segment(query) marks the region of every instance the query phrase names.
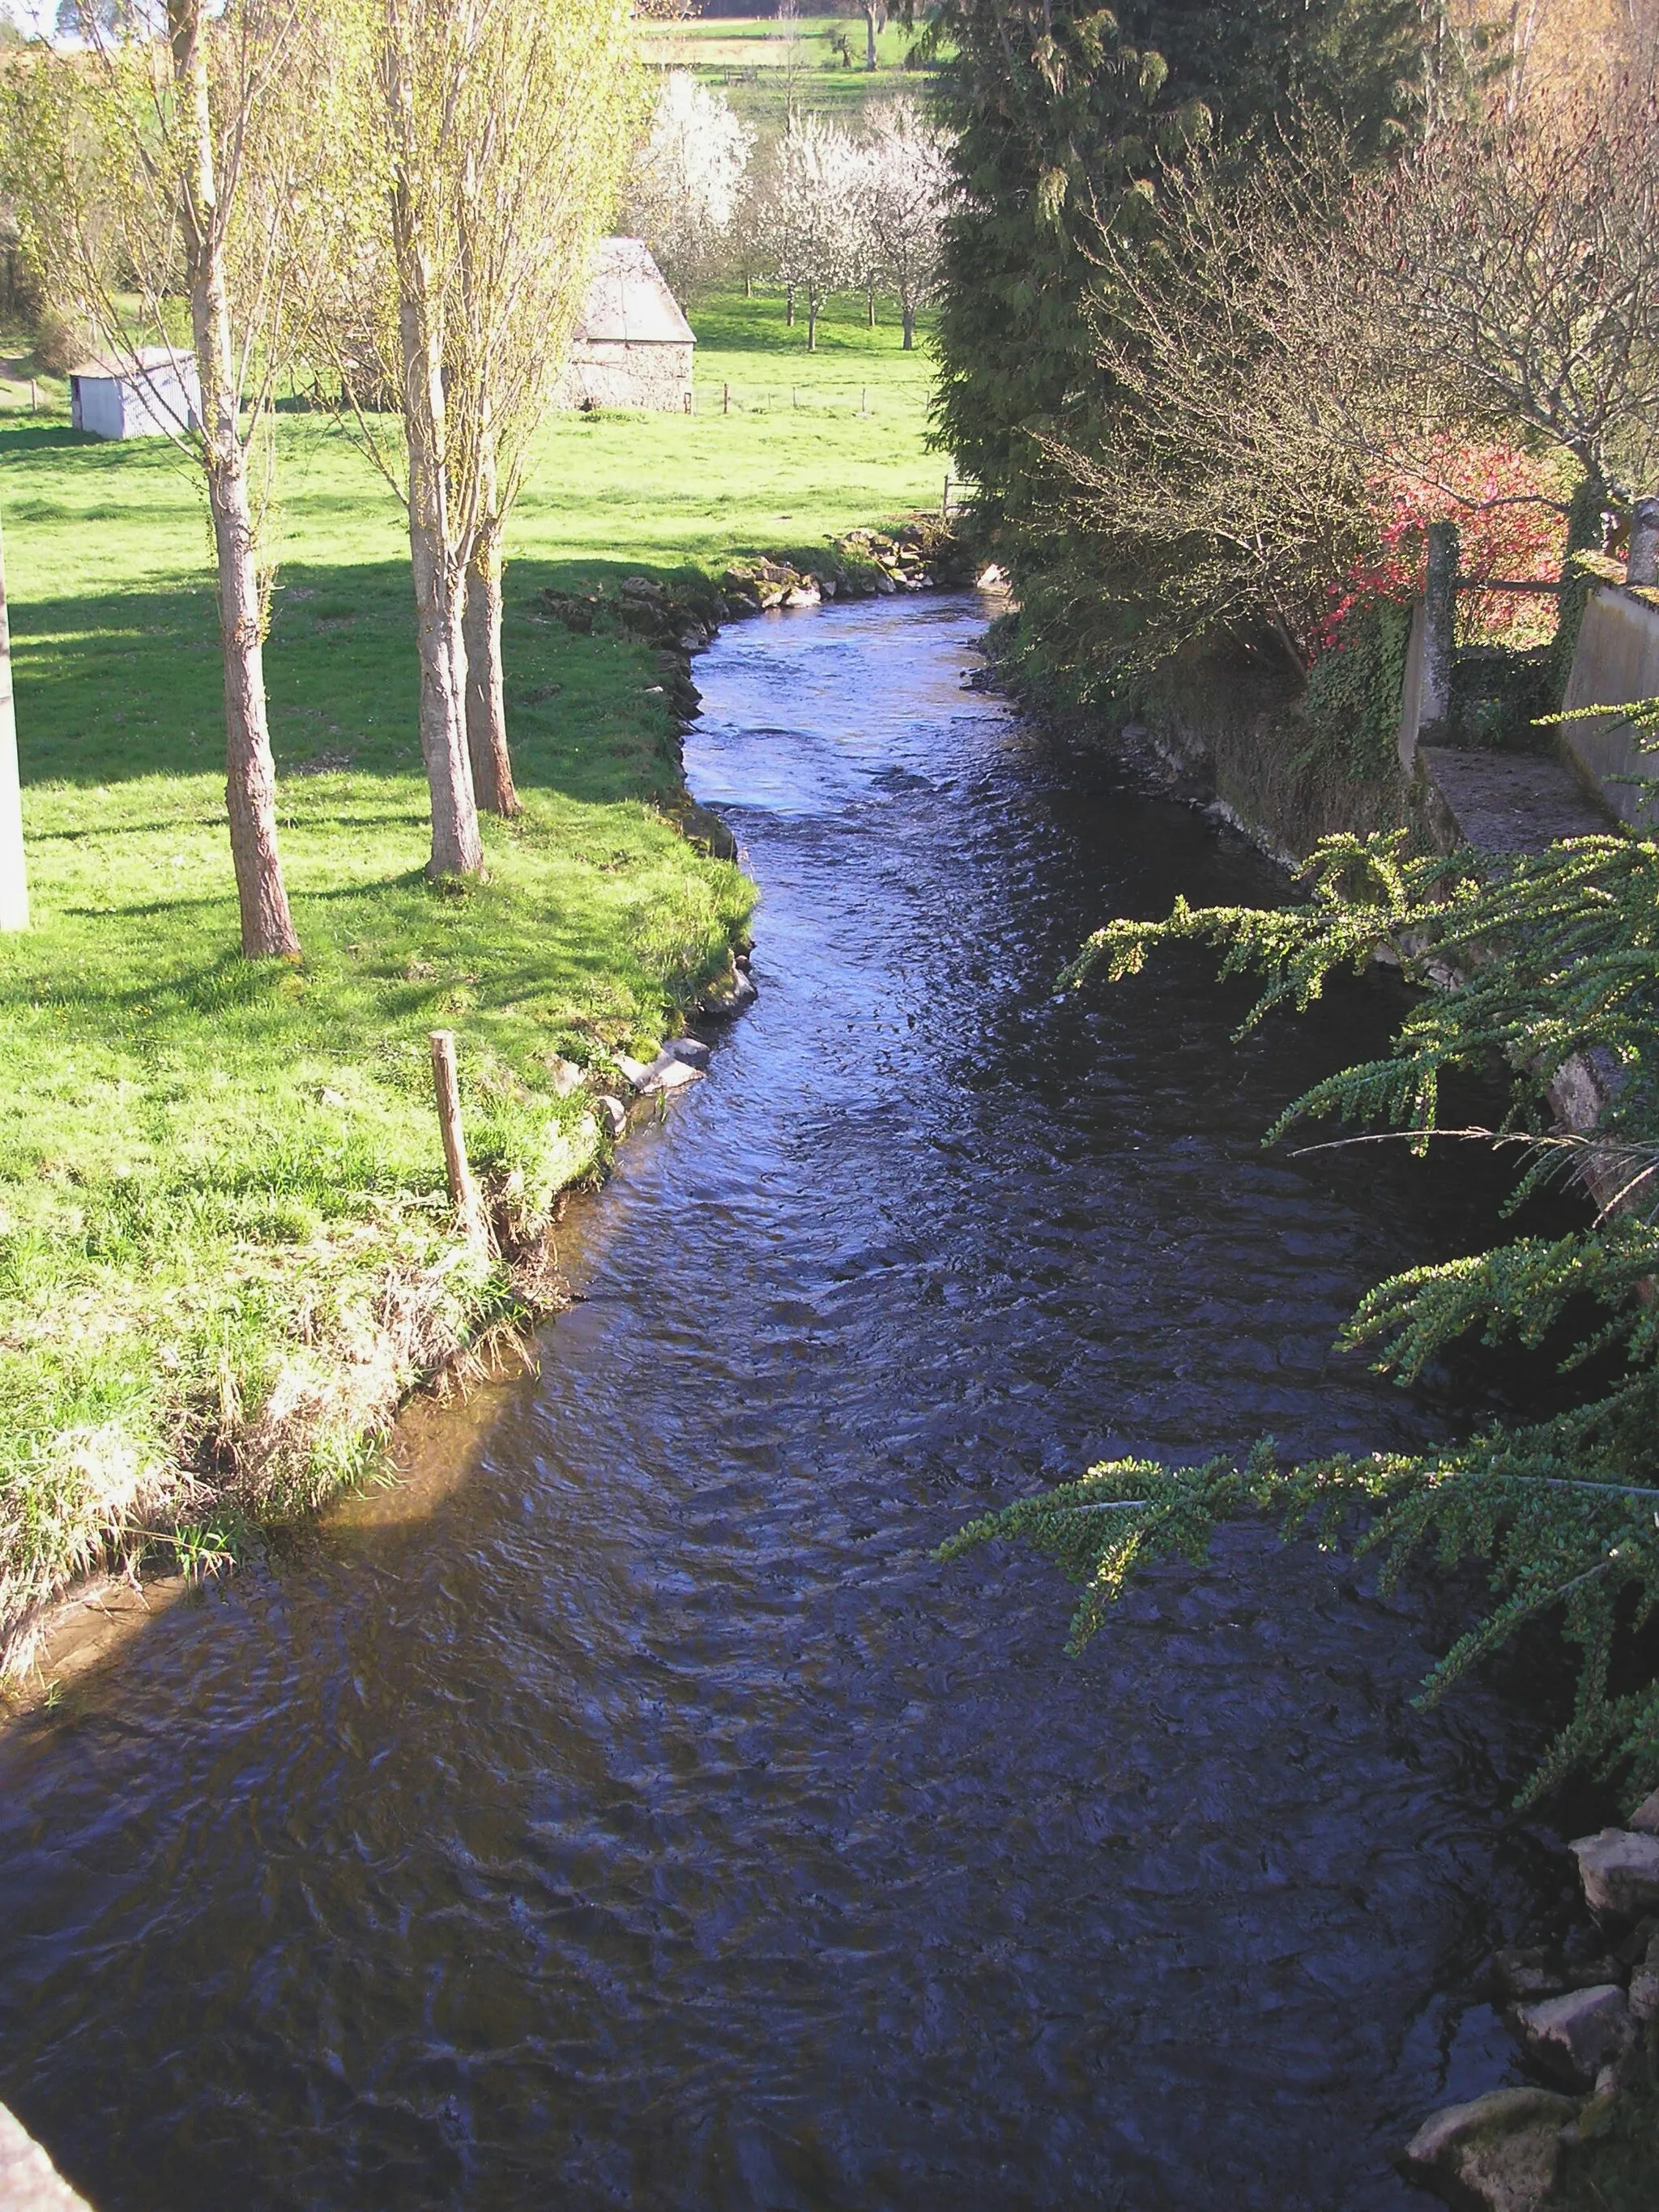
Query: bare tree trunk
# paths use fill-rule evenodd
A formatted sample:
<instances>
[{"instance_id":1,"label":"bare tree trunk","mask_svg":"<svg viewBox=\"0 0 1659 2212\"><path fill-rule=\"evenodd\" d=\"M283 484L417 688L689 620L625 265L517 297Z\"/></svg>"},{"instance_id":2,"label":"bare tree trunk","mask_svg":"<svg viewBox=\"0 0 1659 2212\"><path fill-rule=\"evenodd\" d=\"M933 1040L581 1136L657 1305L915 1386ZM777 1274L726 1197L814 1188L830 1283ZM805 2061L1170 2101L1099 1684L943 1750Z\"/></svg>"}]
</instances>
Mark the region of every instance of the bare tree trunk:
<instances>
[{"instance_id":1,"label":"bare tree trunk","mask_svg":"<svg viewBox=\"0 0 1659 2212\"><path fill-rule=\"evenodd\" d=\"M231 848L239 898L242 951L246 957L297 957L300 948L283 884L276 836L274 773L263 671L264 605L240 420L211 139L204 12L200 0L168 0L168 28L181 119L195 137L192 169L181 206L195 353L200 385L204 463L216 555L227 739L227 795Z\"/></svg>"},{"instance_id":2,"label":"bare tree trunk","mask_svg":"<svg viewBox=\"0 0 1659 2212\"><path fill-rule=\"evenodd\" d=\"M413 410L409 419L410 532L420 678L418 727L431 804L431 852L427 872L434 876L481 873L483 852L465 727L463 617L465 573L446 542L444 476L426 435L416 435ZM419 374L420 351L411 365L408 337L404 337L405 374ZM404 329L416 318L407 306L399 314Z\"/></svg>"},{"instance_id":3,"label":"bare tree trunk","mask_svg":"<svg viewBox=\"0 0 1659 2212\"><path fill-rule=\"evenodd\" d=\"M12 686L9 629L4 589L3 547L0 544L0 932L26 930L30 925L21 805L21 786Z\"/></svg>"},{"instance_id":4,"label":"bare tree trunk","mask_svg":"<svg viewBox=\"0 0 1659 2212\"><path fill-rule=\"evenodd\" d=\"M403 386L403 413L409 460L409 520L420 677L418 726L431 802L432 836L428 872L434 876L481 874L483 855L466 740L463 627L466 559L450 545L445 468L446 416L441 343L430 312L430 273L404 177L398 174L392 189L392 234L399 292L398 329ZM411 96L395 37L387 48L386 83L394 145L407 145L412 132Z\"/></svg>"},{"instance_id":5,"label":"bare tree trunk","mask_svg":"<svg viewBox=\"0 0 1659 2212\"><path fill-rule=\"evenodd\" d=\"M877 326L877 307L875 282L872 279L866 286L867 301L867 326L873 331Z\"/></svg>"},{"instance_id":6,"label":"bare tree trunk","mask_svg":"<svg viewBox=\"0 0 1659 2212\"><path fill-rule=\"evenodd\" d=\"M807 350L811 352L817 350L817 331L819 310L819 297L817 284L809 283L807 289Z\"/></svg>"},{"instance_id":7,"label":"bare tree trunk","mask_svg":"<svg viewBox=\"0 0 1659 2212\"><path fill-rule=\"evenodd\" d=\"M477 801L482 810L508 818L520 812L507 734L501 651L502 570L500 518L492 516L483 528L468 571L464 623L466 673L465 703L468 747Z\"/></svg>"},{"instance_id":8,"label":"bare tree trunk","mask_svg":"<svg viewBox=\"0 0 1659 2212\"><path fill-rule=\"evenodd\" d=\"M913 301L907 296L902 296L901 304L902 331L902 350L914 350L916 309Z\"/></svg>"},{"instance_id":9,"label":"bare tree trunk","mask_svg":"<svg viewBox=\"0 0 1659 2212\"><path fill-rule=\"evenodd\" d=\"M795 321L795 288L793 283L786 284L786 323L787 327L793 327Z\"/></svg>"},{"instance_id":10,"label":"bare tree trunk","mask_svg":"<svg viewBox=\"0 0 1659 2212\"><path fill-rule=\"evenodd\" d=\"M872 4L866 4L862 9L866 29L866 68L869 72L876 72L878 66L877 36L877 8Z\"/></svg>"}]
</instances>

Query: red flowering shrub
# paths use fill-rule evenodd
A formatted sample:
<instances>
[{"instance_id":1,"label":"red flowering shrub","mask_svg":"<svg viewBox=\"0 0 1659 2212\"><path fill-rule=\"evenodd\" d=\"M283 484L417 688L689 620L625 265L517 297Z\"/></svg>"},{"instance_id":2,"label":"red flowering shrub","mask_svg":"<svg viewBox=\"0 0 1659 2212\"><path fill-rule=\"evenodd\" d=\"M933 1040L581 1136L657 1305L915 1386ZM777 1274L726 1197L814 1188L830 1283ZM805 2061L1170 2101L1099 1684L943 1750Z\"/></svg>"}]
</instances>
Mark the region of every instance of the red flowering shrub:
<instances>
[{"instance_id":1,"label":"red flowering shrub","mask_svg":"<svg viewBox=\"0 0 1659 2212\"><path fill-rule=\"evenodd\" d=\"M1461 572L1465 580L1559 580L1565 552L1566 507L1559 460L1534 458L1506 445L1470 446L1447 439L1410 469L1399 468L1379 476L1372 485L1377 550L1334 586L1319 641L1322 649L1335 643L1352 610L1370 599L1410 602L1424 589L1427 527L1434 520L1452 520L1461 533ZM1553 599L1542 594L1468 592L1459 595L1459 634L1462 640L1521 647L1544 641L1553 634L1557 611Z\"/></svg>"}]
</instances>

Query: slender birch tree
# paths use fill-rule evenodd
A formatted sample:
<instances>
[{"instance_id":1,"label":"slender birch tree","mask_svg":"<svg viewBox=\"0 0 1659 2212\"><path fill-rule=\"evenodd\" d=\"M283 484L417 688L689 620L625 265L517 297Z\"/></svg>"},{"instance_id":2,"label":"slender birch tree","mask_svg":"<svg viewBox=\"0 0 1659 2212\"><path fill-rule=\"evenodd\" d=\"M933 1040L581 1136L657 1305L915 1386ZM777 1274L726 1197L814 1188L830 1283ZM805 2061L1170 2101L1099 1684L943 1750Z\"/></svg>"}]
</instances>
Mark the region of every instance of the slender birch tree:
<instances>
[{"instance_id":1,"label":"slender birch tree","mask_svg":"<svg viewBox=\"0 0 1659 2212\"><path fill-rule=\"evenodd\" d=\"M492 68L503 93L463 180L460 229L463 313L460 338L447 356L451 405L466 424L450 454L451 496L477 523L466 579L464 623L468 750L479 805L498 816L518 811L506 722L501 641L503 533L586 298L593 248L612 218L644 109L629 0L520 0L498 9L491 25Z\"/></svg>"},{"instance_id":2,"label":"slender birch tree","mask_svg":"<svg viewBox=\"0 0 1659 2212\"><path fill-rule=\"evenodd\" d=\"M3 544L0 541L0 933L27 929L29 914L21 799L21 786L12 686L9 623L5 594Z\"/></svg>"},{"instance_id":3,"label":"slender birch tree","mask_svg":"<svg viewBox=\"0 0 1659 2212\"><path fill-rule=\"evenodd\" d=\"M268 409L276 381L290 357L317 232L313 189L329 137L331 46L317 16L321 0L238 0L217 15L203 0L132 0L115 13L89 6L80 19L88 51L71 56L33 46L7 79L11 152L7 182L27 249L58 301L93 331L101 350L149 390L175 445L204 475L214 536L224 681L228 811L245 955L292 957L300 951L281 870L263 661L270 582L260 545L270 463ZM193 356L200 409L190 409L171 369L179 351ZM190 347L173 347L172 310L181 292L190 311Z\"/></svg>"},{"instance_id":4,"label":"slender birch tree","mask_svg":"<svg viewBox=\"0 0 1659 2212\"><path fill-rule=\"evenodd\" d=\"M501 539L534 432L544 414L585 299L593 243L612 211L639 118L629 0L368 0L361 125L335 203L342 228L324 330L362 436L407 506L420 672L419 731L432 807L431 874L476 875L484 864L477 809L508 815L518 808L506 733L501 645ZM402 447L391 446L368 402L390 398Z\"/></svg>"}]
</instances>

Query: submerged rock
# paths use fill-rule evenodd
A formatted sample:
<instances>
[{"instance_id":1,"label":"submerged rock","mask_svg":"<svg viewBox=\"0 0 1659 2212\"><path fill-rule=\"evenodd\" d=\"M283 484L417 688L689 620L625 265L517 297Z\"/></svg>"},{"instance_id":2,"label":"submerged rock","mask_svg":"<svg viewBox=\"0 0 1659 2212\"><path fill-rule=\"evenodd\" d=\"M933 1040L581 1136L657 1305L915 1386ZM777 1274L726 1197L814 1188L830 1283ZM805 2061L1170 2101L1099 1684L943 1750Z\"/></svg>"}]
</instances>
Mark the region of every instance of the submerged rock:
<instances>
[{"instance_id":1,"label":"submerged rock","mask_svg":"<svg viewBox=\"0 0 1659 2212\"><path fill-rule=\"evenodd\" d=\"M1401 2160L1404 2172L1461 2212L1534 2212L1543 2205L1556 2177L1561 2152L1560 2130L1575 2118L1576 2106L1566 2098L1536 2087L1496 2091L1463 2106L1449 2107L1431 2117L1407 2147Z\"/></svg>"},{"instance_id":2,"label":"submerged rock","mask_svg":"<svg viewBox=\"0 0 1659 2212\"><path fill-rule=\"evenodd\" d=\"M714 1016L732 1015L742 1011L758 997L757 988L745 969L734 964L730 975L706 992L701 1003L703 1012Z\"/></svg>"},{"instance_id":3,"label":"submerged rock","mask_svg":"<svg viewBox=\"0 0 1659 2212\"><path fill-rule=\"evenodd\" d=\"M639 1087L643 1096L664 1095L702 1080L702 1070L680 1059L671 1052L664 1051L647 1072Z\"/></svg>"},{"instance_id":4,"label":"submerged rock","mask_svg":"<svg viewBox=\"0 0 1659 2212\"><path fill-rule=\"evenodd\" d=\"M1573 1841L1569 1847L1577 1858L1586 1900L1594 1912L1632 1918L1659 1909L1659 1836L1611 1828Z\"/></svg>"},{"instance_id":5,"label":"submerged rock","mask_svg":"<svg viewBox=\"0 0 1659 2212\"><path fill-rule=\"evenodd\" d=\"M1530 2056L1559 2080L1583 2087L1594 2082L1603 2067L1616 2062L1632 2040L1632 2027L1624 1990L1616 1984L1601 1984L1516 2008L1514 2023Z\"/></svg>"},{"instance_id":6,"label":"submerged rock","mask_svg":"<svg viewBox=\"0 0 1659 2212\"><path fill-rule=\"evenodd\" d=\"M680 818L683 832L690 842L705 846L714 858L735 861L738 854L738 840L731 827L718 815L692 800L683 807Z\"/></svg>"},{"instance_id":7,"label":"submerged rock","mask_svg":"<svg viewBox=\"0 0 1659 2212\"><path fill-rule=\"evenodd\" d=\"M712 1048L701 1040L686 1036L668 1041L664 1047L664 1053L683 1061L692 1068L706 1071L710 1064Z\"/></svg>"}]
</instances>

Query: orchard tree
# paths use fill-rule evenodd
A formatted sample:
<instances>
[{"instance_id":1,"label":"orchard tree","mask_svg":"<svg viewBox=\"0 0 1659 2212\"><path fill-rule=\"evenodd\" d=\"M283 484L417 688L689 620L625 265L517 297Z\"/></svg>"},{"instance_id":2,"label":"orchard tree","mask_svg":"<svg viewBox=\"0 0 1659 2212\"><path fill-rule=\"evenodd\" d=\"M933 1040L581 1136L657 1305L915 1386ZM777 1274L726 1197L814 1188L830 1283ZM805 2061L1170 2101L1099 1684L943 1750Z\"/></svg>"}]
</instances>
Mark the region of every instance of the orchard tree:
<instances>
[{"instance_id":1,"label":"orchard tree","mask_svg":"<svg viewBox=\"0 0 1659 2212\"><path fill-rule=\"evenodd\" d=\"M808 351L816 350L817 322L825 298L857 280L866 177L860 152L843 130L813 115L792 119L776 148L768 187L759 204L759 218L771 265L789 295L804 294L807 310Z\"/></svg>"},{"instance_id":2,"label":"orchard tree","mask_svg":"<svg viewBox=\"0 0 1659 2212\"><path fill-rule=\"evenodd\" d=\"M630 221L647 243L671 283L679 291L708 276L726 256L754 142L754 132L734 115L724 94L702 86L687 71L671 73L659 94L650 130L635 164L630 185Z\"/></svg>"},{"instance_id":3,"label":"orchard tree","mask_svg":"<svg viewBox=\"0 0 1659 2212\"><path fill-rule=\"evenodd\" d=\"M865 149L866 183L865 213L875 270L899 296L904 349L914 348L917 312L936 289L950 179L949 148L945 137L928 123L912 100L902 99L883 105L871 118L871 133Z\"/></svg>"},{"instance_id":4,"label":"orchard tree","mask_svg":"<svg viewBox=\"0 0 1659 2212\"><path fill-rule=\"evenodd\" d=\"M260 542L270 464L268 405L297 338L318 252L315 187L333 141L337 99L331 42L319 20L319 0L244 0L219 15L200 0L130 0L116 12L92 7L78 19L88 52L70 56L35 45L7 77L11 156L7 183L27 252L52 295L151 397L177 447L204 476L216 550L223 668L230 839L246 957L294 957L299 949L280 866L263 658L270 586ZM153 379L146 346L171 347L168 307L181 289L188 303L201 419L191 421L172 380Z\"/></svg>"}]
</instances>

